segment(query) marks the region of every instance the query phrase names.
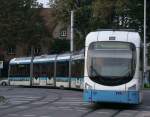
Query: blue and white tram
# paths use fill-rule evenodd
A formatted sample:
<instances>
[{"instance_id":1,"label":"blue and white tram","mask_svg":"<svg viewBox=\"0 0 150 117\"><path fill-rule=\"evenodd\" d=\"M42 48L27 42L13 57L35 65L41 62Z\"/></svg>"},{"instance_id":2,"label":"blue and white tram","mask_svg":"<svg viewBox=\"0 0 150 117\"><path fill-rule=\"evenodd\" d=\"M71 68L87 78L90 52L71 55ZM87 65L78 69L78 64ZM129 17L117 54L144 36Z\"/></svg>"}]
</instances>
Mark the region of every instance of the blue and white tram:
<instances>
[{"instance_id":1,"label":"blue and white tram","mask_svg":"<svg viewBox=\"0 0 150 117\"><path fill-rule=\"evenodd\" d=\"M54 77L55 77L54 73L55 65L56 55L40 55L42 56L38 56L34 57L33 64L33 76L32 81L33 79L32 84L34 86L54 86Z\"/></svg>"},{"instance_id":2,"label":"blue and white tram","mask_svg":"<svg viewBox=\"0 0 150 117\"><path fill-rule=\"evenodd\" d=\"M69 54L71 53L62 54L58 55L56 61L56 86L59 87L72 88L79 89L83 89L83 81L84 77L83 79L84 72L83 74L84 68L84 54L82 51L81 53L77 53ZM69 74L69 67L70 57L71 59L71 69L70 73L71 71L70 77ZM71 84L71 87L69 87L69 84Z\"/></svg>"},{"instance_id":3,"label":"blue and white tram","mask_svg":"<svg viewBox=\"0 0 150 117\"><path fill-rule=\"evenodd\" d=\"M63 87L68 88L69 86L69 65L70 55L72 54L68 53L64 53L66 54L61 54L57 56L56 61L56 87Z\"/></svg>"},{"instance_id":4,"label":"blue and white tram","mask_svg":"<svg viewBox=\"0 0 150 117\"><path fill-rule=\"evenodd\" d=\"M9 63L9 78L8 76L9 84L12 85L22 85L26 86L30 85L30 69L31 57L24 57L20 58L16 58L12 59L11 60Z\"/></svg>"},{"instance_id":5,"label":"blue and white tram","mask_svg":"<svg viewBox=\"0 0 150 117\"><path fill-rule=\"evenodd\" d=\"M106 102L121 103L138 104L141 102L142 98L142 74L140 56L140 48L141 42L139 34L137 32L129 30L100 30L98 31L89 33L86 38L85 49L85 60L84 87L84 100L90 102Z\"/></svg>"},{"instance_id":6,"label":"blue and white tram","mask_svg":"<svg viewBox=\"0 0 150 117\"><path fill-rule=\"evenodd\" d=\"M56 55L47 55L35 56L33 60L33 69L32 86L54 86L59 87L72 88L83 89L83 81L84 61L84 53L82 52L78 52L76 53L72 53L74 54L67 53ZM30 86L31 83L30 72L31 57L22 57L20 58L15 58L10 61L9 66L9 81L10 85L17 85ZM71 59L71 73L69 77L69 63ZM69 87L69 84L71 84L71 87Z\"/></svg>"},{"instance_id":7,"label":"blue and white tram","mask_svg":"<svg viewBox=\"0 0 150 117\"><path fill-rule=\"evenodd\" d=\"M72 57L71 68L71 88L82 89L83 89L84 74L84 53L81 51L80 55L79 53L75 53L70 57Z\"/></svg>"}]
</instances>

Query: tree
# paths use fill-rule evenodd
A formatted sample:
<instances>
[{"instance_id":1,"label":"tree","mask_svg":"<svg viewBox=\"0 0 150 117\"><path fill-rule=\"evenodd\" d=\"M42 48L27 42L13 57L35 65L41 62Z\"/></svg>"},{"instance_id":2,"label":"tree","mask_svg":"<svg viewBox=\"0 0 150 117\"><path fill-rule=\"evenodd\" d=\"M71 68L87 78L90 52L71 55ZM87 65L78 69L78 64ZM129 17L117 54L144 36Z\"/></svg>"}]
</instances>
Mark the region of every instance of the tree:
<instances>
[{"instance_id":1,"label":"tree","mask_svg":"<svg viewBox=\"0 0 150 117\"><path fill-rule=\"evenodd\" d=\"M92 0L81 0L83 1L79 0L50 0L51 2L53 1L53 4L50 6L56 10L56 16L58 20L69 26L70 24L70 18L71 10L74 10L75 11L74 28L75 32L74 30L75 36L76 44L74 45L76 49L80 49L83 48L84 44L85 37L87 34L91 29L89 21L90 21L89 18L90 18L92 14L91 13L91 8Z\"/></svg>"},{"instance_id":2,"label":"tree","mask_svg":"<svg viewBox=\"0 0 150 117\"><path fill-rule=\"evenodd\" d=\"M143 15L144 17L143 10L143 2L144 4L143 0L81 0L53 0L55 4L52 4L52 7L56 9L57 13L58 19L62 20L65 23L69 25L70 23L70 12L71 10L75 10L75 41L76 45L75 43L76 48L83 48L84 46L84 41L86 36L88 32L101 28L107 28L111 29L112 28L116 29L119 28L119 29L123 28L131 29L135 29L140 32L142 38L143 36ZM149 29L149 19L147 19L148 24L147 22L148 27L147 31L149 37L150 34ZM147 10L149 10L149 1L147 0ZM147 12L148 17L150 17L148 13Z\"/></svg>"},{"instance_id":3,"label":"tree","mask_svg":"<svg viewBox=\"0 0 150 117\"><path fill-rule=\"evenodd\" d=\"M41 16L40 15L40 11L42 7L42 5L38 4L36 0L11 0L13 1L7 0L1 0L0 9L0 42L4 47L8 47L10 45L16 45L20 43L22 43L26 44L30 46L35 46L39 44L44 38L49 36L49 35L44 25L44 22Z\"/></svg>"},{"instance_id":4,"label":"tree","mask_svg":"<svg viewBox=\"0 0 150 117\"><path fill-rule=\"evenodd\" d=\"M69 41L65 39L64 40L58 39L54 39L53 43L51 45L51 49L50 54L52 54L56 53L54 54L58 53L59 54L60 53L69 52L69 46L70 48L69 44Z\"/></svg>"}]
</instances>

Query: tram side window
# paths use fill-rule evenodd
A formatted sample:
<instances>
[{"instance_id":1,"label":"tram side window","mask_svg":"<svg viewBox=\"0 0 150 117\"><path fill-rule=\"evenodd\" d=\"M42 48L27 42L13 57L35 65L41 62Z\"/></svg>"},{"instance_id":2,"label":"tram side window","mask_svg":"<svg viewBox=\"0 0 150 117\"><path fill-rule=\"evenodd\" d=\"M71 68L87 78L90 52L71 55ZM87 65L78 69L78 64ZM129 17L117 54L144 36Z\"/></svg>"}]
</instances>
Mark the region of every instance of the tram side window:
<instances>
[{"instance_id":1,"label":"tram side window","mask_svg":"<svg viewBox=\"0 0 150 117\"><path fill-rule=\"evenodd\" d=\"M40 68L39 64L33 64L33 77L39 77Z\"/></svg>"},{"instance_id":2,"label":"tram side window","mask_svg":"<svg viewBox=\"0 0 150 117\"><path fill-rule=\"evenodd\" d=\"M25 64L27 65L20 64L18 65L11 65L10 68L10 76L13 77L11 76L16 77L20 77L23 76L21 77L29 76L30 72L29 74L30 70L30 69L29 65Z\"/></svg>"},{"instance_id":3,"label":"tram side window","mask_svg":"<svg viewBox=\"0 0 150 117\"><path fill-rule=\"evenodd\" d=\"M44 63L45 64L40 64L40 70L41 68L40 73L40 74L42 77L46 77L47 75L48 64Z\"/></svg>"},{"instance_id":4,"label":"tram side window","mask_svg":"<svg viewBox=\"0 0 150 117\"><path fill-rule=\"evenodd\" d=\"M11 65L10 68L10 77L15 76L16 76L17 72L17 66L15 65Z\"/></svg>"},{"instance_id":5,"label":"tram side window","mask_svg":"<svg viewBox=\"0 0 150 117\"><path fill-rule=\"evenodd\" d=\"M68 61L64 61L62 62L57 62L57 66L56 75L58 77L68 77L69 75L69 62Z\"/></svg>"},{"instance_id":6,"label":"tram side window","mask_svg":"<svg viewBox=\"0 0 150 117\"><path fill-rule=\"evenodd\" d=\"M84 61L82 60L74 60L76 61L72 61L72 68L71 72L72 70L71 75L73 77L83 77L84 69Z\"/></svg>"},{"instance_id":7,"label":"tram side window","mask_svg":"<svg viewBox=\"0 0 150 117\"><path fill-rule=\"evenodd\" d=\"M50 78L54 76L54 63L48 63L48 67L47 72L48 77Z\"/></svg>"},{"instance_id":8,"label":"tram side window","mask_svg":"<svg viewBox=\"0 0 150 117\"><path fill-rule=\"evenodd\" d=\"M18 71L17 69L18 72L18 76L26 77L29 76L30 72L30 65L28 64L23 65L25 64L23 64L21 64L17 66Z\"/></svg>"},{"instance_id":9,"label":"tram side window","mask_svg":"<svg viewBox=\"0 0 150 117\"><path fill-rule=\"evenodd\" d=\"M34 63L33 71L34 77L50 77L54 76L54 63L36 63L35 65Z\"/></svg>"}]
</instances>

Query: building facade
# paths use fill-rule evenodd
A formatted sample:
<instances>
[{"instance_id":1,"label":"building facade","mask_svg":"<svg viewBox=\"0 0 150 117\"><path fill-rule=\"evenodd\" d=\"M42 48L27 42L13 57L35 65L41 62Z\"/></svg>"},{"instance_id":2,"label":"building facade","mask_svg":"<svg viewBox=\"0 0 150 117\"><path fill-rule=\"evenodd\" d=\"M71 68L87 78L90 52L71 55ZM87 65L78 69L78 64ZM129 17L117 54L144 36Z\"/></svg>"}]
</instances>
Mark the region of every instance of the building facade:
<instances>
[{"instance_id":1,"label":"building facade","mask_svg":"<svg viewBox=\"0 0 150 117\"><path fill-rule=\"evenodd\" d=\"M45 54L52 54L50 53L55 51L53 49L54 48L50 47L53 43L53 46L55 46L55 43L54 43L56 40L67 41L69 42L70 36L70 26L67 26L60 22L56 21L55 17L55 13L54 13L53 9L47 8L43 8L41 11L40 15L42 16L45 23L45 27L47 28L49 33L50 33L51 37L45 39L46 43L41 43L33 48L33 53L35 56ZM24 43L20 43L20 44L14 46L10 46L3 48L4 47L0 47L0 61L4 62L3 63L3 68L0 69L0 78L3 77L7 77L8 75L8 67L10 59L17 57L30 56L31 56L31 47L28 45Z\"/></svg>"}]
</instances>

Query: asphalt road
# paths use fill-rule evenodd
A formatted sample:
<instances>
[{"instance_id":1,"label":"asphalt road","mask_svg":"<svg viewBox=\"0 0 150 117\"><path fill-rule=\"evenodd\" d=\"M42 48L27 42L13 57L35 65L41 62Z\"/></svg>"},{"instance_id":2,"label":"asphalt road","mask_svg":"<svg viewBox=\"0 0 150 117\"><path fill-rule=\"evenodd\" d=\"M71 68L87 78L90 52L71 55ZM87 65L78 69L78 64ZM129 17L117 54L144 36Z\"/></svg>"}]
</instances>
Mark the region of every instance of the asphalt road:
<instances>
[{"instance_id":1,"label":"asphalt road","mask_svg":"<svg viewBox=\"0 0 150 117\"><path fill-rule=\"evenodd\" d=\"M136 106L129 105L109 104L92 104L83 102L82 97L82 92L80 91L65 90L57 89L52 89L34 88L30 88L10 87L0 87L0 95L4 96L7 98L7 102L5 104L1 104L0 107L0 117L150 117L150 91L145 89L144 94L143 104Z\"/></svg>"}]
</instances>

